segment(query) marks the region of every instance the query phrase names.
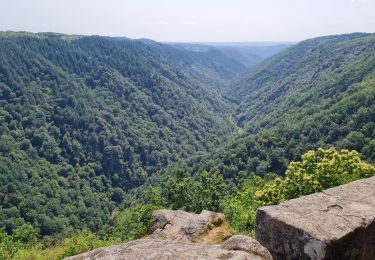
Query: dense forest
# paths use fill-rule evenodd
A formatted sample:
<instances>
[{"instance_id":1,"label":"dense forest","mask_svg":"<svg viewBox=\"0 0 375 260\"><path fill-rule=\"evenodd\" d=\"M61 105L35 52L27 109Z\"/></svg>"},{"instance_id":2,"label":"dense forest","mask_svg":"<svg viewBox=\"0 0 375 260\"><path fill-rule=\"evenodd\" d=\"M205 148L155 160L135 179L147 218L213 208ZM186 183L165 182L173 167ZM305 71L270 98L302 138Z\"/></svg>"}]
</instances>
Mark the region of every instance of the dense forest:
<instances>
[{"instance_id":1,"label":"dense forest","mask_svg":"<svg viewBox=\"0 0 375 260\"><path fill-rule=\"evenodd\" d=\"M3 32L0 36L0 252L0 258L27 258L27 254L48 254L48 248L54 248L49 259L60 258L99 246L138 238L148 233L151 210L163 207L198 212L204 209L224 212L236 232L253 234L256 207L269 205L375 174L375 116L375 34L354 34L322 37L304 41L277 53L282 47L255 50L246 57L242 48L163 44L149 40L135 40L95 36L76 36L48 33L39 34ZM260 59L252 64L250 59L254 54Z\"/></svg>"},{"instance_id":2,"label":"dense forest","mask_svg":"<svg viewBox=\"0 0 375 260\"><path fill-rule=\"evenodd\" d=\"M240 178L246 178L252 174L262 176L268 173L283 175L289 162L299 160L301 155L311 149L331 146L355 150L361 153L364 159L375 164L375 51L375 36L366 34L353 34L349 35L323 37L305 41L282 52L269 59L234 81L226 90L226 96L238 104L232 115L241 132L225 144L208 155L193 156L187 162L189 170L194 173L205 170L212 172L219 172L224 178L236 181Z\"/></svg>"},{"instance_id":3,"label":"dense forest","mask_svg":"<svg viewBox=\"0 0 375 260\"><path fill-rule=\"evenodd\" d=\"M0 156L1 164L1 200L0 223L8 232L25 222L34 224L39 228L42 236L59 234L68 227L77 228L87 227L96 231L101 230L116 205L122 202L126 191L141 184L146 178L167 165L171 161L176 161L198 151L208 151L228 137L233 128L226 114L228 107L215 92L211 77L216 79L228 77L222 66L217 70L214 64L201 64L180 51L165 47L151 48L142 42L100 37L71 37L59 35L3 33L0 39L1 62L0 67L1 123Z\"/></svg>"}]
</instances>

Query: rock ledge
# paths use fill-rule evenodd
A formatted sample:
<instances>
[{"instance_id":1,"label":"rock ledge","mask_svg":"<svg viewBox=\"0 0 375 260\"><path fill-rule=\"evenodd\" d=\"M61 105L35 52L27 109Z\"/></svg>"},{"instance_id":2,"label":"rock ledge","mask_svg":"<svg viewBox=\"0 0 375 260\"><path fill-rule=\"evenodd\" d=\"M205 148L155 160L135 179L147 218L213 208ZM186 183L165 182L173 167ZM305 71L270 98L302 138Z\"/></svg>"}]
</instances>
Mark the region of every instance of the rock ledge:
<instances>
[{"instance_id":1,"label":"rock ledge","mask_svg":"<svg viewBox=\"0 0 375 260\"><path fill-rule=\"evenodd\" d=\"M261 207L257 212L256 237L259 242L269 249L275 259L366 259L371 260L375 259L375 177L363 179L318 193L287 201L276 206Z\"/></svg>"},{"instance_id":2,"label":"rock ledge","mask_svg":"<svg viewBox=\"0 0 375 260\"><path fill-rule=\"evenodd\" d=\"M189 260L193 259L200 260L232 259L239 260L272 260L271 255L259 243L252 239L242 236L234 236L220 245L208 245L192 243L183 243L178 241L168 240L146 239L141 239L129 242L124 244L107 247L99 248L92 251L75 256L67 258L67 260L137 260L141 259L148 260L154 259L163 260L173 260L177 259L182 260Z\"/></svg>"},{"instance_id":3,"label":"rock ledge","mask_svg":"<svg viewBox=\"0 0 375 260\"><path fill-rule=\"evenodd\" d=\"M151 239L163 239L174 240L182 242L190 243L190 242L206 244L214 244L222 242L233 235L233 231L229 227L225 219L224 214L203 210L200 214L196 214L182 211L167 210L158 210L153 213L154 223L155 223L152 228L153 233L147 237Z\"/></svg>"},{"instance_id":4,"label":"rock ledge","mask_svg":"<svg viewBox=\"0 0 375 260\"><path fill-rule=\"evenodd\" d=\"M149 259L172 260L179 259L183 260L198 259L208 259L206 260L221 259L252 260L271 260L272 256L262 245L255 240L249 237L236 235L232 236L232 231L227 223L223 214L207 211L203 211L199 214L190 213L182 211L164 210L158 210L153 213L153 217L155 222L152 229L153 233L146 238L133 241L124 244L101 248L96 249L92 251L68 258L70 260L87 260L91 259L102 260L117 260L124 259L128 260ZM216 243L224 242L220 245Z\"/></svg>"}]
</instances>

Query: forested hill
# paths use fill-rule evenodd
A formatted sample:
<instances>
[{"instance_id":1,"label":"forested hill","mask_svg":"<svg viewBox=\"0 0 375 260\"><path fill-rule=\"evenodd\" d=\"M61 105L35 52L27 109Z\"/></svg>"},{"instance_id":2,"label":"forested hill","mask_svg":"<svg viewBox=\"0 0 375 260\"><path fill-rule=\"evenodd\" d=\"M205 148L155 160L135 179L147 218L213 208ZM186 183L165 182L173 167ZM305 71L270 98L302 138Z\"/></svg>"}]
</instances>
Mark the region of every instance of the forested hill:
<instances>
[{"instance_id":1,"label":"forested hill","mask_svg":"<svg viewBox=\"0 0 375 260\"><path fill-rule=\"evenodd\" d=\"M248 43L168 43L169 45L179 49L195 52L196 55L203 56L208 54L206 53L215 53L219 52L228 57L238 62L247 68L251 68L262 61L283 50L291 46L292 43L263 42L250 42Z\"/></svg>"},{"instance_id":2,"label":"forested hill","mask_svg":"<svg viewBox=\"0 0 375 260\"><path fill-rule=\"evenodd\" d=\"M361 81L374 70L374 41L375 35L357 33L353 34L321 37L304 41L274 56L237 80L228 89L228 93L241 103L236 113L241 124L251 121L257 121L272 111L281 111L280 106L287 103L291 106L309 106L313 102L318 102L323 99L329 99L337 95L340 99L340 93L345 93L348 86Z\"/></svg>"},{"instance_id":3,"label":"forested hill","mask_svg":"<svg viewBox=\"0 0 375 260\"><path fill-rule=\"evenodd\" d=\"M216 86L226 86L222 83L228 82L243 73L247 71L246 63L241 61L241 59L237 56L243 57L242 54L232 55L228 52L222 50L222 49L211 46L205 48L198 51L190 48L179 48L180 45L172 44L164 44L147 39L142 39L141 41L156 50L157 50L167 57L171 59L177 64L182 65L189 68L189 70L194 69L194 73L203 73L198 75L190 74L194 78L199 76L198 80L202 80L208 77L212 79L218 78L221 81L216 81ZM183 46L191 46L188 44L180 44ZM260 57L256 60L262 59Z\"/></svg>"},{"instance_id":4,"label":"forested hill","mask_svg":"<svg viewBox=\"0 0 375 260\"><path fill-rule=\"evenodd\" d=\"M289 162L299 160L300 156L311 149L331 146L356 150L361 153L364 159L370 162L375 163L375 34L352 34L322 37L304 41L276 55L255 67L239 79L235 80L227 90L227 96L239 104L233 115L240 127L244 128L241 134L209 155L196 156L187 162L189 172L195 173L205 170L212 172L218 172L227 179L236 182L249 176L254 173L261 176L267 173L276 173L282 176Z\"/></svg>"},{"instance_id":5,"label":"forested hill","mask_svg":"<svg viewBox=\"0 0 375 260\"><path fill-rule=\"evenodd\" d=\"M233 128L226 114L228 107L217 92L218 82L224 86L229 78L243 71L243 66L223 56L210 61L192 56L187 52L158 44L152 44L121 38L72 36L56 34L0 33L0 225L9 232L27 221L40 229L41 236L58 234L65 230L87 227L93 230L101 230L116 206L121 203L127 190L143 183L146 178L172 161L177 161L197 151L207 151L221 143L231 134Z\"/></svg>"}]
</instances>

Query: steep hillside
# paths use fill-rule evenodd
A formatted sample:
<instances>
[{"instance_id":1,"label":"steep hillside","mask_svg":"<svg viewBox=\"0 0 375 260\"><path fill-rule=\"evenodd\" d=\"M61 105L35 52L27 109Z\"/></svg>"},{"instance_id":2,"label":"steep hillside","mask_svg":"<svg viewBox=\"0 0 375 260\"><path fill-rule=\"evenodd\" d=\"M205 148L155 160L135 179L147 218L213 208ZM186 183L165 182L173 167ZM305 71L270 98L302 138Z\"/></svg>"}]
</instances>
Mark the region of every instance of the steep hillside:
<instances>
[{"instance_id":1,"label":"steep hillside","mask_svg":"<svg viewBox=\"0 0 375 260\"><path fill-rule=\"evenodd\" d=\"M304 41L273 57L252 70L229 87L228 93L241 103L236 113L240 124L243 122L256 121L273 111L281 110L281 106L296 107L307 107L313 104L329 98L341 99L341 94L346 92L348 86L360 81L374 69L374 35L362 34L352 34L348 35L322 37Z\"/></svg>"},{"instance_id":2,"label":"steep hillside","mask_svg":"<svg viewBox=\"0 0 375 260\"><path fill-rule=\"evenodd\" d=\"M176 65L183 66L190 69L188 70L193 70L195 74L189 74L194 78L198 76L197 80L201 80L208 78L215 81L216 86L224 86L242 73L246 72L247 68L239 59L238 57L233 57L232 55L228 55L220 49L212 46L204 46L203 48L195 49L189 44L163 44L149 40L143 40L141 41L169 57L172 58ZM241 53L237 55L242 57Z\"/></svg>"},{"instance_id":3,"label":"steep hillside","mask_svg":"<svg viewBox=\"0 0 375 260\"><path fill-rule=\"evenodd\" d=\"M219 172L227 179L236 181L254 173L261 176L270 172L283 175L289 161L296 160L309 149L331 146L354 149L360 152L365 160L375 163L375 34L351 34L346 35L322 37L302 42L260 64L240 79L235 81L227 91L228 95L239 104L233 116L240 128L244 128L239 135L210 155L202 155L191 158L187 164L189 171L195 173L204 170Z\"/></svg>"},{"instance_id":4,"label":"steep hillside","mask_svg":"<svg viewBox=\"0 0 375 260\"><path fill-rule=\"evenodd\" d=\"M122 202L126 191L143 183L146 178L171 162L180 160L197 151L208 151L222 142L232 133L232 127L226 115L228 106L215 91L215 81L221 81L219 74L210 63L197 61L187 53L168 47L156 48L142 42L119 38L70 36L55 34L0 33L0 42L0 226L10 231L27 221L40 229L41 236L59 234L63 231L87 227L93 230L102 230L115 206Z\"/></svg>"}]
</instances>

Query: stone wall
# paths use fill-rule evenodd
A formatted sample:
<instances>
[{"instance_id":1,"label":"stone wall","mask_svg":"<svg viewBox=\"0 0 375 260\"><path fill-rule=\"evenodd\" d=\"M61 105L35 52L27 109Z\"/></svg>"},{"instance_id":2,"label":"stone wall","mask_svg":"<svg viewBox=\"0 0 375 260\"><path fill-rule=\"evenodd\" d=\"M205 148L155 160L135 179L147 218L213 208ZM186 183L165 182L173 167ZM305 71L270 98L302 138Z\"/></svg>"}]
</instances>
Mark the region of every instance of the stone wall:
<instances>
[{"instance_id":1,"label":"stone wall","mask_svg":"<svg viewBox=\"0 0 375 260\"><path fill-rule=\"evenodd\" d=\"M275 206L262 207L257 211L256 239L270 251L275 259L352 259L371 260L375 259L375 177L354 182L297 199L290 200Z\"/></svg>"}]
</instances>

